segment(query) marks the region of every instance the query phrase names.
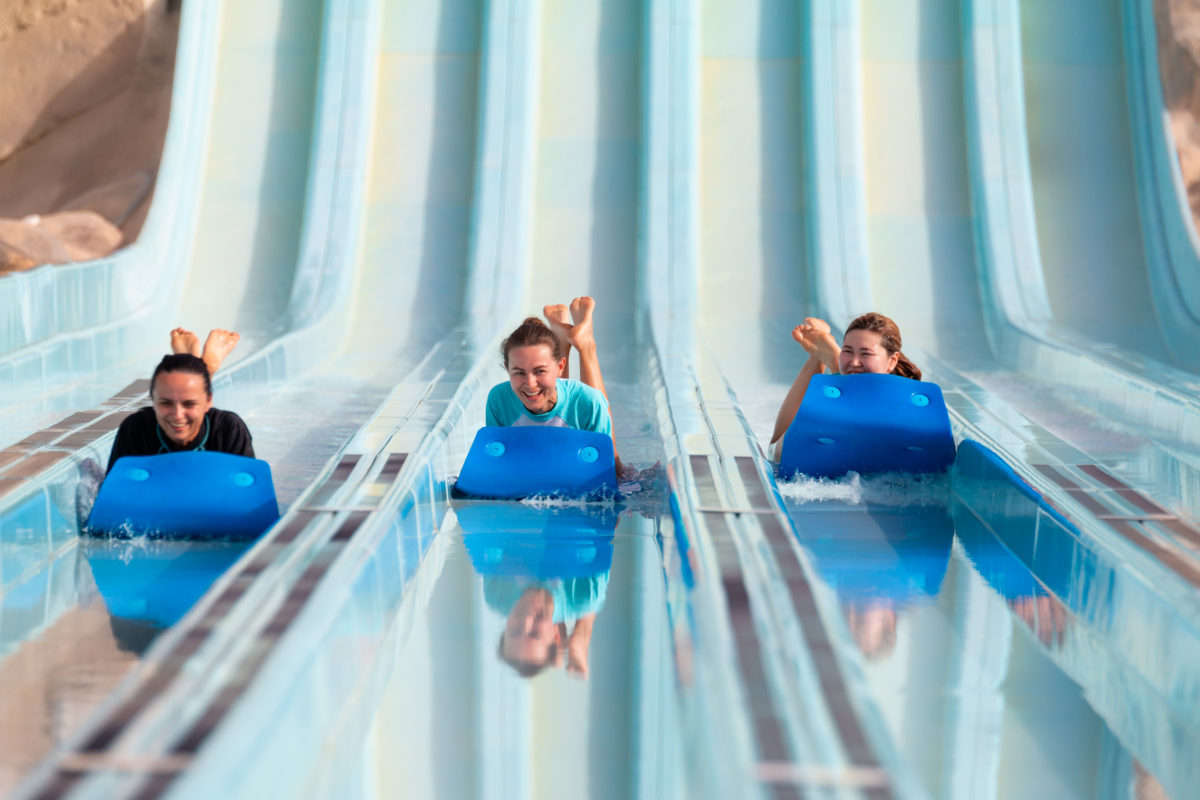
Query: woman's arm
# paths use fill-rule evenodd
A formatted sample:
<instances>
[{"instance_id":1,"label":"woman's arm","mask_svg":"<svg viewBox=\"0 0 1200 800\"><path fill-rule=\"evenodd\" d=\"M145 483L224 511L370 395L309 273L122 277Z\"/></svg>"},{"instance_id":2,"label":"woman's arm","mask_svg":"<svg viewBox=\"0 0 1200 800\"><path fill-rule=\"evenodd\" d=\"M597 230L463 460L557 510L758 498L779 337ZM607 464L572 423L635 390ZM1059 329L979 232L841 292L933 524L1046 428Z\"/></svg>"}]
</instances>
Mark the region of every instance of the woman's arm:
<instances>
[{"instance_id":1,"label":"woman's arm","mask_svg":"<svg viewBox=\"0 0 1200 800\"><path fill-rule=\"evenodd\" d=\"M781 439L791 424L801 404L812 377L822 372L823 364L819 357L812 355L808 359L792 384L779 410L771 440L772 445Z\"/></svg>"}]
</instances>

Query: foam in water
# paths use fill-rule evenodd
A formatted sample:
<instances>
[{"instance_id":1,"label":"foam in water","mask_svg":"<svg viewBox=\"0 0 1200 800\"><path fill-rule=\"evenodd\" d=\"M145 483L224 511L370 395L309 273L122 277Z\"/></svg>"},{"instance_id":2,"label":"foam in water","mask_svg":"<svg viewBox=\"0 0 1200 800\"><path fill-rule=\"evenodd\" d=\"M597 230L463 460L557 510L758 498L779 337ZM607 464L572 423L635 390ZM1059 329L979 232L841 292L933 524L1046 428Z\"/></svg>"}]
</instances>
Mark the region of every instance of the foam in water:
<instances>
[{"instance_id":1,"label":"foam in water","mask_svg":"<svg viewBox=\"0 0 1200 800\"><path fill-rule=\"evenodd\" d=\"M782 497L802 503L832 501L856 504L866 503L889 506L944 506L949 502L950 490L948 473L917 473L895 472L861 475L855 472L850 472L840 478L813 478L798 474L792 479L778 483Z\"/></svg>"}]
</instances>

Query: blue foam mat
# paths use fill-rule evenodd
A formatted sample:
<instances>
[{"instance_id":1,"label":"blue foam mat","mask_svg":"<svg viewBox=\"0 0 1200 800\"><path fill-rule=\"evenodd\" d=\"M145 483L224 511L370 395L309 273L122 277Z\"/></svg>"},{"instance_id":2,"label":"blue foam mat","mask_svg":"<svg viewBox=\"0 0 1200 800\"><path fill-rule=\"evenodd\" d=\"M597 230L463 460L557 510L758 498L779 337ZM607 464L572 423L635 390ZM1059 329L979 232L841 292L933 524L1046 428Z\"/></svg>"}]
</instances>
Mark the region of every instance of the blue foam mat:
<instances>
[{"instance_id":1,"label":"blue foam mat","mask_svg":"<svg viewBox=\"0 0 1200 800\"><path fill-rule=\"evenodd\" d=\"M891 375L861 374L857 375L818 375L813 377L795 418L785 434L779 468L780 477L787 478L798 472L815 477L836 477L851 471L866 473L897 471L910 472L931 472L944 470L954 461L955 449L948 416L940 388L935 384Z\"/></svg>"},{"instance_id":2,"label":"blue foam mat","mask_svg":"<svg viewBox=\"0 0 1200 800\"><path fill-rule=\"evenodd\" d=\"M455 485L456 491L467 496L500 499L516 499L540 495L579 497L615 495L617 490L614 450L611 437L600 433L565 428L536 426L484 427L476 435Z\"/></svg>"},{"instance_id":3,"label":"blue foam mat","mask_svg":"<svg viewBox=\"0 0 1200 800\"><path fill-rule=\"evenodd\" d=\"M482 575L519 575L540 578L572 578L606 573L612 566L613 538L618 518L616 510L567 508L546 509L508 503L456 503L455 511L467 550L476 572Z\"/></svg>"},{"instance_id":4,"label":"blue foam mat","mask_svg":"<svg viewBox=\"0 0 1200 800\"><path fill-rule=\"evenodd\" d=\"M881 600L902 604L920 597L934 596L938 594L950 557L955 528L946 507L854 505L821 503L805 509L801 524L796 526L797 537L815 555L817 571L836 590L842 603L857 604Z\"/></svg>"},{"instance_id":5,"label":"blue foam mat","mask_svg":"<svg viewBox=\"0 0 1200 800\"><path fill-rule=\"evenodd\" d=\"M96 542L81 550L110 615L163 628L171 626L185 614L221 574L233 564L251 544L176 542L163 542L130 556L108 543Z\"/></svg>"},{"instance_id":6,"label":"blue foam mat","mask_svg":"<svg viewBox=\"0 0 1200 800\"><path fill-rule=\"evenodd\" d=\"M181 452L161 455L122 458L113 467L100 489L88 521L87 532L94 534L153 535L168 538L228 539L239 540L256 538L280 518L269 465L265 461L217 452Z\"/></svg>"}]
</instances>

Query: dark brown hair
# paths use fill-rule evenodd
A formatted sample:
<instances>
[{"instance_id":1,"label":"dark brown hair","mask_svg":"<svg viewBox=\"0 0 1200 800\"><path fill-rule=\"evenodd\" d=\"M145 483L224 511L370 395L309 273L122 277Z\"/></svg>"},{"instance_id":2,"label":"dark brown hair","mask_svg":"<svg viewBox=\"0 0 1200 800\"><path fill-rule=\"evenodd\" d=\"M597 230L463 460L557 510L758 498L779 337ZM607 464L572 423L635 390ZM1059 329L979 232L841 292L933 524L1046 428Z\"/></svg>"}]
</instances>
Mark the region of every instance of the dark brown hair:
<instances>
[{"instance_id":1,"label":"dark brown hair","mask_svg":"<svg viewBox=\"0 0 1200 800\"><path fill-rule=\"evenodd\" d=\"M554 359L558 360L564 357L562 342L549 326L536 317L528 317L501 343L500 349L503 366L507 369L509 352L514 348L542 344L547 345L550 349Z\"/></svg>"},{"instance_id":2,"label":"dark brown hair","mask_svg":"<svg viewBox=\"0 0 1200 800\"><path fill-rule=\"evenodd\" d=\"M497 652L499 659L510 665L521 678L531 678L539 674L548 667L557 663L559 647L558 643L553 643L548 646L545 660L541 663L512 658L505 654L504 647L506 633L502 632L498 643Z\"/></svg>"},{"instance_id":3,"label":"dark brown hair","mask_svg":"<svg viewBox=\"0 0 1200 800\"><path fill-rule=\"evenodd\" d=\"M201 358L187 353L178 353L164 356L153 372L150 384L150 393L153 394L157 377L163 373L189 373L202 376L207 396L212 398L212 388L211 377L206 364Z\"/></svg>"},{"instance_id":4,"label":"dark brown hair","mask_svg":"<svg viewBox=\"0 0 1200 800\"><path fill-rule=\"evenodd\" d=\"M874 312L869 312L854 319L847 328L844 335L856 330L864 330L879 334L881 338L881 344L889 354L895 353L899 355L898 361L891 373L919 381L923 372L901 352L902 342L899 329L895 322L887 316Z\"/></svg>"}]
</instances>

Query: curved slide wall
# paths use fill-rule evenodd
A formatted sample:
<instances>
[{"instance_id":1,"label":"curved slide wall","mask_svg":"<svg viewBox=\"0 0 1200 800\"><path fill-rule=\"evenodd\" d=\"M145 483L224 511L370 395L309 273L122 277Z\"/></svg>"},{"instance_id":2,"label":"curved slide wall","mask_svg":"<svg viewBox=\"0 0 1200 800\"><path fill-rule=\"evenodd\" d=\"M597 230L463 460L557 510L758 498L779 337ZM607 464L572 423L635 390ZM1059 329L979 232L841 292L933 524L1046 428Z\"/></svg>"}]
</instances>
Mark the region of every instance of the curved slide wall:
<instances>
[{"instance_id":1,"label":"curved slide wall","mask_svg":"<svg viewBox=\"0 0 1200 800\"><path fill-rule=\"evenodd\" d=\"M208 3L184 5L171 118L155 198L145 230L136 244L100 262L36 270L14 288L36 287L42 293L24 306L31 319L22 338L9 339L0 363L15 391L5 396L1 424L6 439L16 439L74 408L92 406L144 372L167 347L166 332L179 323L203 333L214 326L241 330L247 354L282 333L302 234L321 45L322 3L257 5ZM57 326L43 331L47 297L52 299Z\"/></svg>"},{"instance_id":2,"label":"curved slide wall","mask_svg":"<svg viewBox=\"0 0 1200 800\"><path fill-rule=\"evenodd\" d=\"M956 264L973 260L968 130L955 9L938 3L904 7L862 3L852 13L763 2L747 7L710 3L695 17L678 7L668 22L630 5L599 4L584 11L557 4L497 3L485 10L448 0L435 8L413 2L326 15L325 42L340 41L331 24L366 30L363 73L345 80L372 99L348 106L350 137L339 152L359 153L359 163L317 195L321 172L310 176L309 220L342 203L349 224L330 225L324 251L353 265L319 290L298 272L291 295L304 301L295 317L310 321L326 296L348 298L322 325L296 328L232 368L219 391L247 415L281 476L281 494L343 519L371 494L320 496L313 476L330 474L331 457L364 456L352 473L365 480L380 472L381 455L408 453L407 484L382 502L403 521L343 556L288 645L291 658L272 661L267 675L324 686L348 639L365 648L377 641L363 597L389 598L398 629L427 603L442 562L417 548L422 593L386 595L369 575L392 564L384 543L400 550L445 511L435 497L460 458L493 364L495 336L515 318L585 289L601 299L600 337L617 355L650 340L666 341L657 377L625 376L615 358L617 380L645 380L643 392L659 421L675 414L676 433L666 447L684 449L703 439L727 452L717 464L752 454L755 440L740 429L743 411L762 441L779 397L798 364L786 328L822 301L836 319L888 291L906 299L899 317L910 340L928 344L930 371L961 399L978 398L995 413L971 416L955 405L959 429L984 431L1024 454L1053 437L1034 425L1010 433L1011 407L1046 419L1048 403L1005 388L1024 377L978 359L968 346L989 336L985 287ZM829 177L827 165L809 157L814 129L854 114L823 107L813 74L860 48L862 60L843 75L863 82L846 96L863 99L862 163L841 163L833 178L865 174L863 241L821 228L831 216L814 184ZM200 755L205 765L237 763L251 773L197 770L188 776L188 789L212 795L204 775L269 780L269 766L290 744L281 742L256 769L247 763L246 736L290 700L284 680L263 680L211 747ZM651 112L636 102L650 67L636 49L658 39L636 24L652 17L657 27L693 28L695 53L682 46L671 59L696 58L698 110L668 92L672 116ZM675 149L670 182L696 181L657 214L661 185L641 174L640 148L651 148L665 119L683 120L697 147ZM667 256L696 247L696 304L690 286L662 291L689 274L660 270L657 233L642 228L645 250L637 246L639 202L647 220L675 225L694 201L697 214ZM840 237L842 256L862 256L863 271L827 276L835 264L806 258ZM480 742L499 745L515 705L492 710ZM725 742L744 761L743 721L731 719ZM944 290L952 301L942 313L922 317L920 306ZM351 705L333 728L357 730L367 712ZM693 418L678 398L700 390L709 405ZM307 554L295 556L272 580L298 579ZM326 258L315 258L304 238L298 263L326 268ZM481 659L468 645L443 643L448 654ZM897 130L874 139L872 119L887 119ZM813 44L819 25L838 42L823 49ZM737 780L712 766L715 792ZM638 581L657 578L651 551ZM853 215L857 201L842 191L840 212ZM840 282L845 296L836 302L821 288ZM353 137L356 114L371 143ZM488 787L486 762L472 785ZM723 635L719 614L705 631ZM707 664L725 689L729 675ZM1106 439L1093 452L1120 452ZM655 312L649 322L621 311ZM669 448L673 468L688 461ZM296 658L308 666L292 679ZM251 599L270 600L266 587Z\"/></svg>"}]
</instances>

